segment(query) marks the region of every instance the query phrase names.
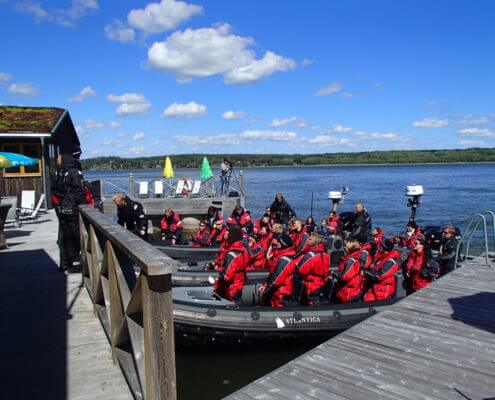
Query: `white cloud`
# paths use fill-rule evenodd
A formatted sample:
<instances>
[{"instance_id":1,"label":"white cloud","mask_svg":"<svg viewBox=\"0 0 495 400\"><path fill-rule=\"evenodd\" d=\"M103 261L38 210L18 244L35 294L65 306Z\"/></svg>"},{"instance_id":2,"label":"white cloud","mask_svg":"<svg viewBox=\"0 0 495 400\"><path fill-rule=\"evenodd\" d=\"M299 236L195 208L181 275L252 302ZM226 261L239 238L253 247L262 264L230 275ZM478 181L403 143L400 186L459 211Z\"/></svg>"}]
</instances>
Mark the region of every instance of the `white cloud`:
<instances>
[{"instance_id":1,"label":"white cloud","mask_svg":"<svg viewBox=\"0 0 495 400\"><path fill-rule=\"evenodd\" d=\"M344 146L355 146L358 144L355 142L348 138L337 138L332 136L324 135L318 135L313 138L312 138L307 141L311 144L316 144L322 146L335 146L339 145Z\"/></svg>"},{"instance_id":2,"label":"white cloud","mask_svg":"<svg viewBox=\"0 0 495 400\"><path fill-rule=\"evenodd\" d=\"M491 118L490 118L486 116L482 116L476 117L470 114L466 114L468 115L463 116L459 123L465 125L483 125L487 124L491 122Z\"/></svg>"},{"instance_id":3,"label":"white cloud","mask_svg":"<svg viewBox=\"0 0 495 400\"><path fill-rule=\"evenodd\" d=\"M295 61L267 51L262 59L256 59L256 53L249 47L255 44L252 38L238 36L231 34L231 27L227 24L221 24L211 28L189 29L172 33L164 42L155 42L148 50L148 60L149 66L170 74L174 75L179 82L187 82L193 79L218 74L223 74L225 83L235 83L239 84L252 83L277 71L285 71L295 68Z\"/></svg>"},{"instance_id":4,"label":"white cloud","mask_svg":"<svg viewBox=\"0 0 495 400\"><path fill-rule=\"evenodd\" d=\"M277 131L255 130L249 130L241 133L239 137L246 139L272 140L277 141L284 141L293 139L297 137L297 133L289 131Z\"/></svg>"},{"instance_id":5,"label":"white cloud","mask_svg":"<svg viewBox=\"0 0 495 400\"><path fill-rule=\"evenodd\" d=\"M118 19L114 19L111 24L107 24L104 28L105 35L108 39L118 41L124 43L133 42L135 37L135 33L134 29L126 26L122 21Z\"/></svg>"},{"instance_id":6,"label":"white cloud","mask_svg":"<svg viewBox=\"0 0 495 400\"><path fill-rule=\"evenodd\" d=\"M222 118L228 120L240 119L241 118L245 116L245 112L243 111L227 111L223 113L222 114Z\"/></svg>"},{"instance_id":7,"label":"white cloud","mask_svg":"<svg viewBox=\"0 0 495 400\"><path fill-rule=\"evenodd\" d=\"M465 128L458 130L458 133L463 136L483 137L487 137L490 138L495 137L495 130L484 128L478 128L474 127L476 128Z\"/></svg>"},{"instance_id":8,"label":"white cloud","mask_svg":"<svg viewBox=\"0 0 495 400\"><path fill-rule=\"evenodd\" d=\"M75 103L82 102L85 98L96 95L96 93L90 86L86 86L75 96L71 97L69 100L70 103Z\"/></svg>"},{"instance_id":9,"label":"white cloud","mask_svg":"<svg viewBox=\"0 0 495 400\"><path fill-rule=\"evenodd\" d=\"M357 131L352 133L353 136L358 137L362 139L373 140L381 140L393 142L405 143L410 141L410 138L406 136L401 136L395 133L391 132L379 133L381 132L374 132L370 133L365 131Z\"/></svg>"},{"instance_id":10,"label":"white cloud","mask_svg":"<svg viewBox=\"0 0 495 400\"><path fill-rule=\"evenodd\" d=\"M151 106L144 95L136 93L125 93L121 95L116 95L110 94L106 96L107 101L116 103L120 103L115 112L119 115L144 115L148 110Z\"/></svg>"},{"instance_id":11,"label":"white cloud","mask_svg":"<svg viewBox=\"0 0 495 400\"><path fill-rule=\"evenodd\" d=\"M8 91L9 93L16 94L24 96L33 96L38 95L39 91L37 87L31 83L14 83L9 86Z\"/></svg>"},{"instance_id":12,"label":"white cloud","mask_svg":"<svg viewBox=\"0 0 495 400\"><path fill-rule=\"evenodd\" d=\"M304 58L301 63L302 66L306 66L311 65L314 63L314 60L306 58Z\"/></svg>"},{"instance_id":13,"label":"white cloud","mask_svg":"<svg viewBox=\"0 0 495 400\"><path fill-rule=\"evenodd\" d=\"M174 137L175 140L179 142L193 145L198 144L221 145L236 145L240 144L239 139L233 134L217 134L219 135L207 136L202 136L198 135L192 136L179 135Z\"/></svg>"},{"instance_id":14,"label":"white cloud","mask_svg":"<svg viewBox=\"0 0 495 400\"><path fill-rule=\"evenodd\" d=\"M186 119L199 117L207 115L207 107L204 105L191 101L192 102L182 104L175 102L169 106L164 110L162 115L166 117L173 118L182 118Z\"/></svg>"},{"instance_id":15,"label":"white cloud","mask_svg":"<svg viewBox=\"0 0 495 400\"><path fill-rule=\"evenodd\" d=\"M334 124L332 127L332 131L334 132L341 133L345 133L353 131L351 127L346 127L340 124Z\"/></svg>"},{"instance_id":16,"label":"white cloud","mask_svg":"<svg viewBox=\"0 0 495 400\"><path fill-rule=\"evenodd\" d=\"M130 148L129 149L130 152L136 154L140 154L142 153L147 149L143 146L134 146Z\"/></svg>"},{"instance_id":17,"label":"white cloud","mask_svg":"<svg viewBox=\"0 0 495 400\"><path fill-rule=\"evenodd\" d=\"M84 121L84 127L87 129L98 129L103 128L105 127L105 123L96 121L91 119Z\"/></svg>"},{"instance_id":18,"label":"white cloud","mask_svg":"<svg viewBox=\"0 0 495 400\"><path fill-rule=\"evenodd\" d=\"M12 75L8 73L2 72L0 72L0 84L6 82L7 82L12 79Z\"/></svg>"},{"instance_id":19,"label":"white cloud","mask_svg":"<svg viewBox=\"0 0 495 400\"><path fill-rule=\"evenodd\" d=\"M133 140L143 140L145 137L145 133L141 131L137 132L133 135Z\"/></svg>"},{"instance_id":20,"label":"white cloud","mask_svg":"<svg viewBox=\"0 0 495 400\"><path fill-rule=\"evenodd\" d=\"M413 122L412 126L418 128L441 128L445 127L449 125L449 123L448 119L447 119L426 118L419 120Z\"/></svg>"},{"instance_id":21,"label":"white cloud","mask_svg":"<svg viewBox=\"0 0 495 400\"><path fill-rule=\"evenodd\" d=\"M462 140L457 143L464 146L484 146L486 143L484 141L480 140Z\"/></svg>"},{"instance_id":22,"label":"white cloud","mask_svg":"<svg viewBox=\"0 0 495 400\"><path fill-rule=\"evenodd\" d=\"M303 118L292 116L294 117L278 118L273 119L269 126L272 127L279 127L288 125L292 124L302 129L307 127L307 123Z\"/></svg>"},{"instance_id":23,"label":"white cloud","mask_svg":"<svg viewBox=\"0 0 495 400\"><path fill-rule=\"evenodd\" d=\"M116 129L120 127L120 124L114 121L112 121L109 123L109 127L112 129Z\"/></svg>"},{"instance_id":24,"label":"white cloud","mask_svg":"<svg viewBox=\"0 0 495 400\"><path fill-rule=\"evenodd\" d=\"M130 25L137 29L139 29L146 33L159 33L173 29L196 14L201 13L203 9L201 6L187 3L182 1L168 0L162 0L158 3L151 3L146 5L144 9L134 9L129 12L127 18Z\"/></svg>"},{"instance_id":25,"label":"white cloud","mask_svg":"<svg viewBox=\"0 0 495 400\"><path fill-rule=\"evenodd\" d=\"M343 84L338 82L333 82L333 83L327 86L319 88L317 92L314 94L317 96L325 96L330 95L334 93L336 93L342 90L343 86Z\"/></svg>"},{"instance_id":26,"label":"white cloud","mask_svg":"<svg viewBox=\"0 0 495 400\"><path fill-rule=\"evenodd\" d=\"M64 9L58 8L50 9L50 10L43 8L40 2L29 0L17 2L15 8L19 12L30 15L38 22L44 21L53 22L66 27L74 27L80 18L99 9L99 6L97 0L72 0L70 7Z\"/></svg>"}]
</instances>

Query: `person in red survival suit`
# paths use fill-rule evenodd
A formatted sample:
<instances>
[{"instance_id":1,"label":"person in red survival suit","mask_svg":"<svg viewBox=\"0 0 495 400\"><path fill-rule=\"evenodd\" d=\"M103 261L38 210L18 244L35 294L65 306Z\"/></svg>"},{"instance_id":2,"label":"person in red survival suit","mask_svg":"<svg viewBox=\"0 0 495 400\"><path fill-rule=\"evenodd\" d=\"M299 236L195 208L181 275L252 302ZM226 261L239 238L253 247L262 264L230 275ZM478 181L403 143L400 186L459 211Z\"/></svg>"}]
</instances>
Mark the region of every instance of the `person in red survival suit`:
<instances>
[{"instance_id":1,"label":"person in red survival suit","mask_svg":"<svg viewBox=\"0 0 495 400\"><path fill-rule=\"evenodd\" d=\"M211 233L210 230L207 225L203 222L202 221L199 225L199 229L197 233L193 236L192 242L192 246L195 247L208 247L210 242Z\"/></svg>"},{"instance_id":2,"label":"person in red survival suit","mask_svg":"<svg viewBox=\"0 0 495 400\"><path fill-rule=\"evenodd\" d=\"M248 212L244 210L245 209L238 204L234 209L231 215L227 221L227 227L235 226L239 226L245 232L252 235L253 229L253 223L251 217Z\"/></svg>"},{"instance_id":3,"label":"person in red survival suit","mask_svg":"<svg viewBox=\"0 0 495 400\"><path fill-rule=\"evenodd\" d=\"M241 229L235 225L229 228L227 239L228 246L225 251L223 262L223 266L219 271L219 277L215 280L214 287L214 293L219 296L235 302L240 302L242 297L242 292L245 282L246 267L249 263L249 255L242 241L243 237Z\"/></svg>"},{"instance_id":4,"label":"person in red survival suit","mask_svg":"<svg viewBox=\"0 0 495 400\"><path fill-rule=\"evenodd\" d=\"M229 231L228 230L227 228L223 226L223 220L218 220L214 223L213 227L210 232L211 233L209 238L208 245L214 247L219 247L224 241L225 233Z\"/></svg>"},{"instance_id":5,"label":"person in red survival suit","mask_svg":"<svg viewBox=\"0 0 495 400\"><path fill-rule=\"evenodd\" d=\"M310 305L320 305L320 296L327 281L329 276L330 260L323 238L317 234L312 234L309 239L307 244L303 250L303 254L297 259L294 274L293 298L298 299L301 304Z\"/></svg>"},{"instance_id":6,"label":"person in red survival suit","mask_svg":"<svg viewBox=\"0 0 495 400\"><path fill-rule=\"evenodd\" d=\"M303 221L299 219L297 219L293 222L290 236L294 243L294 249L298 252L302 252L303 248L305 247L306 243L309 238L309 234L307 231Z\"/></svg>"},{"instance_id":7,"label":"person in red survival suit","mask_svg":"<svg viewBox=\"0 0 495 400\"><path fill-rule=\"evenodd\" d=\"M400 246L413 250L418 236L421 235L421 231L417 224L413 221L409 221L406 228L406 232L405 236L396 236L393 241Z\"/></svg>"},{"instance_id":8,"label":"person in red survival suit","mask_svg":"<svg viewBox=\"0 0 495 400\"><path fill-rule=\"evenodd\" d=\"M163 241L167 240L170 241L171 245L175 245L180 242L181 237L182 233L182 222L179 215L172 210L171 208L167 208L161 220L161 240Z\"/></svg>"},{"instance_id":9,"label":"person in red survival suit","mask_svg":"<svg viewBox=\"0 0 495 400\"><path fill-rule=\"evenodd\" d=\"M292 295L293 283L293 276L296 260L293 258L295 254L292 239L286 233L281 235L276 235L273 239L267 255L270 271L267 281L260 289L260 303L266 305L270 305L277 308L282 307L288 303Z\"/></svg>"},{"instance_id":10,"label":"person in red survival suit","mask_svg":"<svg viewBox=\"0 0 495 400\"><path fill-rule=\"evenodd\" d=\"M272 235L273 234L269 233L260 239L256 236L250 236L248 242L248 252L250 256L251 260L250 264L247 269L248 271L253 270L263 270L268 268L268 263L266 257L270 245L271 243Z\"/></svg>"},{"instance_id":11,"label":"person in red survival suit","mask_svg":"<svg viewBox=\"0 0 495 400\"><path fill-rule=\"evenodd\" d=\"M376 254L378 250L378 244L373 241L370 242L365 244L361 246L359 256L361 269L369 269L372 264L374 263Z\"/></svg>"},{"instance_id":12,"label":"person in red survival suit","mask_svg":"<svg viewBox=\"0 0 495 400\"><path fill-rule=\"evenodd\" d=\"M371 236L371 241L375 243L380 246L383 240L384 236L384 232L381 228L377 227L375 227L372 229Z\"/></svg>"},{"instance_id":13,"label":"person in red survival suit","mask_svg":"<svg viewBox=\"0 0 495 400\"><path fill-rule=\"evenodd\" d=\"M364 296L364 301L371 301L384 300L393 296L396 290L396 281L395 274L400 268L398 261L400 258L400 253L396 250L394 250L394 243L390 240L384 239L376 254L374 263L367 269L363 270L363 275L371 286L366 292Z\"/></svg>"},{"instance_id":14,"label":"person in red survival suit","mask_svg":"<svg viewBox=\"0 0 495 400\"><path fill-rule=\"evenodd\" d=\"M427 242L423 236L419 236L416 240L413 251L411 252L406 265L405 277L407 284L408 294L412 293L430 284L439 276L440 268L439 264L434 260Z\"/></svg>"},{"instance_id":15,"label":"person in red survival suit","mask_svg":"<svg viewBox=\"0 0 495 400\"><path fill-rule=\"evenodd\" d=\"M334 235L340 235L342 234L343 226L342 220L335 210L331 210L329 213L328 226L329 234Z\"/></svg>"},{"instance_id":16,"label":"person in red survival suit","mask_svg":"<svg viewBox=\"0 0 495 400\"><path fill-rule=\"evenodd\" d=\"M332 274L337 282L336 291L337 299L342 303L346 303L358 301L361 299L362 292L364 288L364 279L361 273L360 260L360 243L356 240L345 241L344 248L346 254L342 258L338 267L338 272Z\"/></svg>"},{"instance_id":17,"label":"person in red survival suit","mask_svg":"<svg viewBox=\"0 0 495 400\"><path fill-rule=\"evenodd\" d=\"M255 234L260 237L264 236L270 232L272 226L270 222L270 218L268 215L264 215L259 219L255 221L253 230L254 234Z\"/></svg>"}]
</instances>

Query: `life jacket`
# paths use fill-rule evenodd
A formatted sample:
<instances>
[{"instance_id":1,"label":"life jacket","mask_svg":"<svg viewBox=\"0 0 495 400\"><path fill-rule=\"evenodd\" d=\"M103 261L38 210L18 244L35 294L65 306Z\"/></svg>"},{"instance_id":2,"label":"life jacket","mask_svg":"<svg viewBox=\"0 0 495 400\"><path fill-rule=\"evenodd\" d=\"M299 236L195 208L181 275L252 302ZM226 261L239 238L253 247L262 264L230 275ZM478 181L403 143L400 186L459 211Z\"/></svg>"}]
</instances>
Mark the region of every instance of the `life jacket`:
<instances>
[{"instance_id":1,"label":"life jacket","mask_svg":"<svg viewBox=\"0 0 495 400\"><path fill-rule=\"evenodd\" d=\"M219 270L219 275L214 284L215 291L221 296L229 300L237 302L241 300L242 294L242 290L245 284L245 280L246 268L249 262L249 256L245 247L240 240L229 245L225 252L223 263L223 268Z\"/></svg>"},{"instance_id":2,"label":"life jacket","mask_svg":"<svg viewBox=\"0 0 495 400\"><path fill-rule=\"evenodd\" d=\"M343 224L342 219L339 215L334 217L330 218L328 222L328 226L329 234L341 234L343 229Z\"/></svg>"},{"instance_id":3,"label":"life jacket","mask_svg":"<svg viewBox=\"0 0 495 400\"><path fill-rule=\"evenodd\" d=\"M263 270L268 268L268 263L266 258L266 254L268 250L271 240L271 233L263 238L249 247L248 251L251 258L250 264L246 270Z\"/></svg>"},{"instance_id":4,"label":"life jacket","mask_svg":"<svg viewBox=\"0 0 495 400\"><path fill-rule=\"evenodd\" d=\"M241 214L233 213L230 216L227 221L227 225L229 226L234 225L240 226L242 228L246 227L248 224L252 224L252 220L250 215L243 208Z\"/></svg>"},{"instance_id":5,"label":"life jacket","mask_svg":"<svg viewBox=\"0 0 495 400\"><path fill-rule=\"evenodd\" d=\"M394 296L396 289L396 279L395 274L400 268L400 264L396 261L400 259L400 253L394 249L386 253L378 253L375 257L375 263L370 268L370 273L372 277L371 286L367 291L364 297L364 301L371 301L384 300Z\"/></svg>"},{"instance_id":6,"label":"life jacket","mask_svg":"<svg viewBox=\"0 0 495 400\"><path fill-rule=\"evenodd\" d=\"M294 277L294 290L297 287L296 282L298 281L302 282L303 297L299 293L294 293L296 298L304 298L307 302L313 296L318 294L324 286L328 279L330 266L330 256L325 250L324 246L321 248L316 248L322 251L310 251L300 257L297 262Z\"/></svg>"},{"instance_id":7,"label":"life jacket","mask_svg":"<svg viewBox=\"0 0 495 400\"><path fill-rule=\"evenodd\" d=\"M292 240L293 240L294 248L297 251L301 252L306 244L306 243L309 238L309 235L305 227L304 226L300 232L293 231L290 235Z\"/></svg>"},{"instance_id":8,"label":"life jacket","mask_svg":"<svg viewBox=\"0 0 495 400\"><path fill-rule=\"evenodd\" d=\"M377 230L377 234L372 236L372 241L378 245L381 246L383 241L384 236L384 232L380 229L374 228Z\"/></svg>"},{"instance_id":9,"label":"life jacket","mask_svg":"<svg viewBox=\"0 0 495 400\"><path fill-rule=\"evenodd\" d=\"M261 218L257 220L256 220L254 224L253 233L259 236L260 235L262 235L262 228L265 227L267 233L263 234L265 235L269 234L271 231L271 225L268 221L267 225L262 223L262 218Z\"/></svg>"},{"instance_id":10,"label":"life jacket","mask_svg":"<svg viewBox=\"0 0 495 400\"><path fill-rule=\"evenodd\" d=\"M354 252L343 256L338 267L339 277L339 281L337 285L337 290L336 294L341 303L346 303L360 300L362 292L364 288L364 279L361 274L360 259L359 260L360 250Z\"/></svg>"},{"instance_id":11,"label":"life jacket","mask_svg":"<svg viewBox=\"0 0 495 400\"><path fill-rule=\"evenodd\" d=\"M433 282L439 275L439 265L433 259L425 263L426 252L424 251L420 252L412 251L409 256L406 266L406 279L412 292L419 290Z\"/></svg>"},{"instance_id":12,"label":"life jacket","mask_svg":"<svg viewBox=\"0 0 495 400\"><path fill-rule=\"evenodd\" d=\"M192 244L193 247L208 247L210 242L211 233L209 228L205 227L201 232L201 230L196 233L193 237Z\"/></svg>"},{"instance_id":13,"label":"life jacket","mask_svg":"<svg viewBox=\"0 0 495 400\"><path fill-rule=\"evenodd\" d=\"M210 236L209 238L208 245L213 246L221 245L225 240L224 235L227 229L226 227L222 227L221 229L213 228L210 232Z\"/></svg>"},{"instance_id":14,"label":"life jacket","mask_svg":"<svg viewBox=\"0 0 495 400\"><path fill-rule=\"evenodd\" d=\"M293 275L295 270L296 262L293 258L295 252L293 248L288 248L274 251L274 255L271 260L271 271L266 284L266 293L270 293L270 295L264 298L269 300L272 307L284 307L284 300L292 295L293 283Z\"/></svg>"},{"instance_id":15,"label":"life jacket","mask_svg":"<svg viewBox=\"0 0 495 400\"><path fill-rule=\"evenodd\" d=\"M161 230L164 231L176 232L178 229L182 228L182 222L179 215L177 213L173 212L169 217L166 216L162 217L161 222Z\"/></svg>"},{"instance_id":16,"label":"life jacket","mask_svg":"<svg viewBox=\"0 0 495 400\"><path fill-rule=\"evenodd\" d=\"M359 256L360 261L360 265L362 269L367 269L372 265L375 260L376 250L377 250L377 246L374 242L372 243L368 243L362 246L361 245Z\"/></svg>"}]
</instances>

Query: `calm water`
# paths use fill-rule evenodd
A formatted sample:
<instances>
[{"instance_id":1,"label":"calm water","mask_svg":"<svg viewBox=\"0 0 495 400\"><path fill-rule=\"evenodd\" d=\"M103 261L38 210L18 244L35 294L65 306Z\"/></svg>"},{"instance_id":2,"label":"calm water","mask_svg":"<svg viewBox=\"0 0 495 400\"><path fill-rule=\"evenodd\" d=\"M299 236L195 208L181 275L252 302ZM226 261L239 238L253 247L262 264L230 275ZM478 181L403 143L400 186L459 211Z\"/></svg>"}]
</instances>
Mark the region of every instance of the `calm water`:
<instances>
[{"instance_id":1,"label":"calm water","mask_svg":"<svg viewBox=\"0 0 495 400\"><path fill-rule=\"evenodd\" d=\"M418 211L416 219L419 225L433 225L454 224L464 230L472 215L483 210L495 210L495 164L490 164L464 165L388 166L324 167L298 168L265 168L244 170L247 207L256 218L263 213L264 207L271 203L276 192L282 192L300 217L305 218L310 215L312 192L313 196L313 215L317 221L328 214L330 203L327 196L329 190L338 190L344 185L351 189L340 211L351 210L356 202L364 202L373 220L374 225L381 227L390 234L402 231L409 216L404 190L406 185L421 184L424 188L423 204ZM199 348L177 349L178 394L180 399L219 399L312 348L314 344L303 346L274 346L217 348ZM91 171L85 173L86 179L113 179L116 184L124 184L130 171L106 172ZM150 180L160 175L160 171L133 171L136 180ZM176 177L185 176L194 178L199 174L199 170L176 170ZM110 187L104 189L110 191Z\"/></svg>"}]
</instances>

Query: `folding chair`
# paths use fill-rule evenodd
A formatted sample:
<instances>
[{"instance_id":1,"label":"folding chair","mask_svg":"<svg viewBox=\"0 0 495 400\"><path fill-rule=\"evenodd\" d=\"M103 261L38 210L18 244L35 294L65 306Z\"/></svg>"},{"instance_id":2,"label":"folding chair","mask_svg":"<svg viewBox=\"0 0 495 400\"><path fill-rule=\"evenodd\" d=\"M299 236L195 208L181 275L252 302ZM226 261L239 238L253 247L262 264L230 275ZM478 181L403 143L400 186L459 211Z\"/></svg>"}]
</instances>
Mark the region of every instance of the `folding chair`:
<instances>
[{"instance_id":1,"label":"folding chair","mask_svg":"<svg viewBox=\"0 0 495 400\"><path fill-rule=\"evenodd\" d=\"M193 188L191 194L194 196L199 196L201 187L201 180L195 180L193 186Z\"/></svg>"},{"instance_id":2,"label":"folding chair","mask_svg":"<svg viewBox=\"0 0 495 400\"><path fill-rule=\"evenodd\" d=\"M5 224L13 224L19 226L21 226L20 225L17 214L18 210L17 205L18 204L16 195L15 196L3 197L1 201L3 205L4 204L10 204L11 206L7 214L6 221L5 219Z\"/></svg>"},{"instance_id":3,"label":"folding chair","mask_svg":"<svg viewBox=\"0 0 495 400\"><path fill-rule=\"evenodd\" d=\"M139 182L138 183L139 187L138 196L140 198L144 198L148 197L148 182L146 181L141 181Z\"/></svg>"},{"instance_id":4,"label":"folding chair","mask_svg":"<svg viewBox=\"0 0 495 400\"><path fill-rule=\"evenodd\" d=\"M38 203L34 209L20 208L18 212L18 220L19 226L23 223L21 222L32 220L38 223L38 214L40 210L42 204L45 198L45 194L42 194L39 199Z\"/></svg>"},{"instance_id":5,"label":"folding chair","mask_svg":"<svg viewBox=\"0 0 495 400\"><path fill-rule=\"evenodd\" d=\"M33 210L35 207L35 191L33 190L23 190L21 193L21 209L26 209Z\"/></svg>"},{"instance_id":6,"label":"folding chair","mask_svg":"<svg viewBox=\"0 0 495 400\"><path fill-rule=\"evenodd\" d=\"M184 180L180 179L182 180L178 180L175 194L178 195L182 195L182 193L184 189Z\"/></svg>"},{"instance_id":7,"label":"folding chair","mask_svg":"<svg viewBox=\"0 0 495 400\"><path fill-rule=\"evenodd\" d=\"M154 196L157 197L163 197L163 192L164 188L163 183L161 180L157 180L155 181L154 182Z\"/></svg>"}]
</instances>

